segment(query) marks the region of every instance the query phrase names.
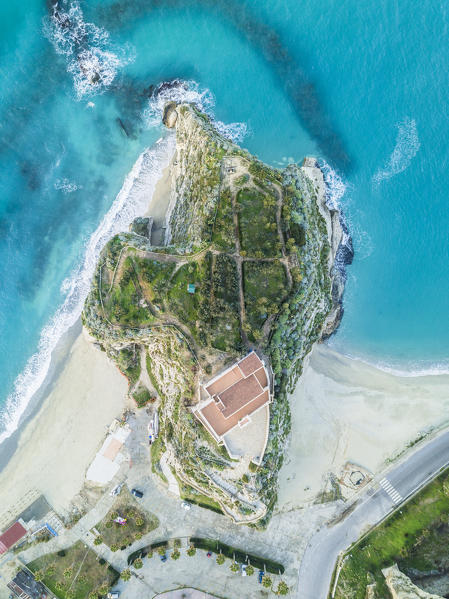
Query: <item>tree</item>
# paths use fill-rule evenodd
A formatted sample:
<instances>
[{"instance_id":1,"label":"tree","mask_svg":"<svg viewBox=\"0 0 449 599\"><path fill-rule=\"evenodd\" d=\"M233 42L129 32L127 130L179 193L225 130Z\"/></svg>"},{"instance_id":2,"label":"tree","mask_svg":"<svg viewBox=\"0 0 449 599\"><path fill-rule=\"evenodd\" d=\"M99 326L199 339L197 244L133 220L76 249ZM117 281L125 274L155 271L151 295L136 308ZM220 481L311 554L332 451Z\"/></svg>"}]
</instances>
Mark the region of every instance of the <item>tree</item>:
<instances>
[{"instance_id":1,"label":"tree","mask_svg":"<svg viewBox=\"0 0 449 599\"><path fill-rule=\"evenodd\" d=\"M253 566L249 564L246 568L246 572L247 576L252 576L254 573L254 568Z\"/></svg>"},{"instance_id":2,"label":"tree","mask_svg":"<svg viewBox=\"0 0 449 599\"><path fill-rule=\"evenodd\" d=\"M176 547L173 552L171 554L171 558L174 560L176 560L180 558L180 552Z\"/></svg>"},{"instance_id":3,"label":"tree","mask_svg":"<svg viewBox=\"0 0 449 599\"><path fill-rule=\"evenodd\" d=\"M135 535L135 540L140 540L142 537L143 536L141 532L137 532Z\"/></svg>"},{"instance_id":4,"label":"tree","mask_svg":"<svg viewBox=\"0 0 449 599\"><path fill-rule=\"evenodd\" d=\"M217 554L216 562L218 565L222 565L225 561L225 557L221 552L218 556Z\"/></svg>"},{"instance_id":5,"label":"tree","mask_svg":"<svg viewBox=\"0 0 449 599\"><path fill-rule=\"evenodd\" d=\"M271 588L272 584L272 579L268 575L264 575L262 581L263 586L267 588Z\"/></svg>"},{"instance_id":6,"label":"tree","mask_svg":"<svg viewBox=\"0 0 449 599\"><path fill-rule=\"evenodd\" d=\"M119 546L116 544L112 544L110 548L112 552L115 552L119 550Z\"/></svg>"},{"instance_id":7,"label":"tree","mask_svg":"<svg viewBox=\"0 0 449 599\"><path fill-rule=\"evenodd\" d=\"M128 569L126 569L121 572L120 576L124 581L128 581L131 577L131 571Z\"/></svg>"},{"instance_id":8,"label":"tree","mask_svg":"<svg viewBox=\"0 0 449 599\"><path fill-rule=\"evenodd\" d=\"M135 521L136 526L140 526L139 527L144 525L145 521L142 517L141 518L140 516L136 518Z\"/></svg>"},{"instance_id":9,"label":"tree","mask_svg":"<svg viewBox=\"0 0 449 599\"><path fill-rule=\"evenodd\" d=\"M276 594L279 595L287 595L289 590L289 589L285 581L280 581L277 588Z\"/></svg>"},{"instance_id":10,"label":"tree","mask_svg":"<svg viewBox=\"0 0 449 599\"><path fill-rule=\"evenodd\" d=\"M235 573L239 571L239 564L238 566L237 562L233 561L230 566L230 570Z\"/></svg>"},{"instance_id":11,"label":"tree","mask_svg":"<svg viewBox=\"0 0 449 599\"><path fill-rule=\"evenodd\" d=\"M191 544L187 551L187 555L190 556L194 556L196 553L196 548L192 545Z\"/></svg>"},{"instance_id":12,"label":"tree","mask_svg":"<svg viewBox=\"0 0 449 599\"><path fill-rule=\"evenodd\" d=\"M42 570L39 570L35 572L34 577L37 582L42 581L44 577L44 574Z\"/></svg>"},{"instance_id":13,"label":"tree","mask_svg":"<svg viewBox=\"0 0 449 599\"><path fill-rule=\"evenodd\" d=\"M101 545L103 542L103 540L101 536L97 536L94 540L94 545Z\"/></svg>"},{"instance_id":14,"label":"tree","mask_svg":"<svg viewBox=\"0 0 449 599\"><path fill-rule=\"evenodd\" d=\"M158 548L158 554L162 556L165 555L166 551L166 547L164 546L162 546Z\"/></svg>"},{"instance_id":15,"label":"tree","mask_svg":"<svg viewBox=\"0 0 449 599\"><path fill-rule=\"evenodd\" d=\"M98 593L103 596L107 595L108 591L108 585L105 581L98 589Z\"/></svg>"},{"instance_id":16,"label":"tree","mask_svg":"<svg viewBox=\"0 0 449 599\"><path fill-rule=\"evenodd\" d=\"M133 563L134 568L137 569L141 569L143 566L143 562L141 558L137 558Z\"/></svg>"}]
</instances>

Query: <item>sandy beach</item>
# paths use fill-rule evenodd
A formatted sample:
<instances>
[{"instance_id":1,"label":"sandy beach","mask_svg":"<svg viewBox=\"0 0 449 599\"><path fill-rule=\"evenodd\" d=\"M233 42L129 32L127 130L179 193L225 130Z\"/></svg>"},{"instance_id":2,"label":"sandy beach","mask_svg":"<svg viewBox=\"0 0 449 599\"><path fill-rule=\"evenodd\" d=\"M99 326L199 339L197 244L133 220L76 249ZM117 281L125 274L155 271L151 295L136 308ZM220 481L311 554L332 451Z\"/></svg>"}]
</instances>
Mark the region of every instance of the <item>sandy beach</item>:
<instances>
[{"instance_id":1,"label":"sandy beach","mask_svg":"<svg viewBox=\"0 0 449 599\"><path fill-rule=\"evenodd\" d=\"M101 444L113 419L120 416L128 404L127 396L128 384L126 379L104 353L89 341L86 332L81 332L58 360L63 364L62 368L56 369L51 380L45 382L46 391L35 414L25 423L20 432L16 449L6 465L0 473L0 530L38 495L43 494L57 512L63 516L67 516L73 498L79 493L84 484L85 473ZM170 197L170 172L168 166L164 171L149 202L146 214L155 217L155 230L161 232ZM79 323L75 329L82 330Z\"/></svg>"},{"instance_id":2,"label":"sandy beach","mask_svg":"<svg viewBox=\"0 0 449 599\"><path fill-rule=\"evenodd\" d=\"M61 373L38 413L27 425L20 438L17 450L0 476L1 499L2 509L19 505L22 498L35 491L44 494L52 506L62 515L67 514L71 500L80 490L84 482L85 470L98 448L112 420L121 414L125 406L127 381L102 351L98 349L81 333L71 348L69 356Z\"/></svg>"},{"instance_id":3,"label":"sandy beach","mask_svg":"<svg viewBox=\"0 0 449 599\"><path fill-rule=\"evenodd\" d=\"M279 509L290 509L312 500L323 488L330 472L339 477L343 465L348 461L358 464L375 474L382 470L390 459L394 458L421 435L449 424L449 375L402 377L387 373L365 363L342 356L323 344L315 347L311 354L295 392L290 397L292 417L292 431L290 444L280 476Z\"/></svg>"}]
</instances>

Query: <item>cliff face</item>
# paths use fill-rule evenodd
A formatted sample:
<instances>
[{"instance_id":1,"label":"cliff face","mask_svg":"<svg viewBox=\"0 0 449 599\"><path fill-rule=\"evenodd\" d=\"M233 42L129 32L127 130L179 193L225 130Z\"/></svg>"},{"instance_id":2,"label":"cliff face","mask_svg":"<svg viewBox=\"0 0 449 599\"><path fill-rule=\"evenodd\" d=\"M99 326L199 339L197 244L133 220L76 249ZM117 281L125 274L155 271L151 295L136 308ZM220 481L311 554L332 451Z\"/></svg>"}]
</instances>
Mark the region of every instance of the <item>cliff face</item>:
<instances>
[{"instance_id":1,"label":"cliff face","mask_svg":"<svg viewBox=\"0 0 449 599\"><path fill-rule=\"evenodd\" d=\"M430 594L420 589L415 585L412 582L406 575L401 572L396 564L394 566L381 570L384 576L388 587L391 593L392 599L442 599L442 597L432 594Z\"/></svg>"},{"instance_id":2,"label":"cliff face","mask_svg":"<svg viewBox=\"0 0 449 599\"><path fill-rule=\"evenodd\" d=\"M132 393L143 384L141 367L148 371L154 391L159 397L161 432L155 452L165 453L165 460L175 470L185 494L202 502L208 501L238 522L267 521L276 501L277 477L290 427L290 416L287 391L293 388L313 343L330 334L339 324L344 278L340 263L348 244L338 211L328 208L323 174L313 159L306 159L303 166L291 165L282 171L270 168L219 134L208 118L190 105L168 105L163 121L176 131L176 151L170 168L172 185L165 247L151 247L151 240L132 232L117 236L105 247L83 315L84 323L130 380ZM235 463L211 439L190 412L200 398L200 383L251 349L256 349L273 369L274 400L270 407L269 435L264 458L259 468L250 467L247 456Z\"/></svg>"}]
</instances>

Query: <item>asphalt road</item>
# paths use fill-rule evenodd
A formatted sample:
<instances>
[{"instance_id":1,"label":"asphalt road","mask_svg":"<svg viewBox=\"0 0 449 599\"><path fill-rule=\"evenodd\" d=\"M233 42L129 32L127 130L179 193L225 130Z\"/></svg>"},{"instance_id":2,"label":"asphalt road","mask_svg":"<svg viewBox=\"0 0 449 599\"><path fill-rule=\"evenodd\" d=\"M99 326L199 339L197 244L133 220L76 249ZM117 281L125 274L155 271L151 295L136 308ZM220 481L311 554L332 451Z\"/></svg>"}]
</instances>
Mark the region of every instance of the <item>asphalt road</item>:
<instances>
[{"instance_id":1,"label":"asphalt road","mask_svg":"<svg viewBox=\"0 0 449 599\"><path fill-rule=\"evenodd\" d=\"M296 599L327 599L333 570L340 552L344 551L366 531L381 520L393 509L422 486L443 467L449 464L449 431L431 440L392 468L383 476L379 477L378 482L383 480L383 486L368 489L359 499L352 512L339 522L320 529L310 540L300 567Z\"/></svg>"}]
</instances>

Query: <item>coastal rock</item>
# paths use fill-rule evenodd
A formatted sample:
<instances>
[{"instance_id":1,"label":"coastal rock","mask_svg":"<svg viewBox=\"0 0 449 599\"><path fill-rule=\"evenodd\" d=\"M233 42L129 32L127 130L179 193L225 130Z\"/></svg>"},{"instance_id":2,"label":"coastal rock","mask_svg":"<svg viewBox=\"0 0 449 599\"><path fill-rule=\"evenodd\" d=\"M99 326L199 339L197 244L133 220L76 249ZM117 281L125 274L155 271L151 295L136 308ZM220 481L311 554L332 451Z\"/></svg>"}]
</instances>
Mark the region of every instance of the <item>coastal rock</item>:
<instances>
[{"instance_id":1,"label":"coastal rock","mask_svg":"<svg viewBox=\"0 0 449 599\"><path fill-rule=\"evenodd\" d=\"M235 522L267 524L277 500L277 479L290 433L290 411L288 393L293 390L312 346L339 325L345 272L339 263L347 236L339 211L327 203L327 189L322 171L314 159L306 159L302 167L294 163L282 170L269 167L222 135L208 116L192 105L168 103L164 111L164 123L176 129L176 148L170 167L170 203L167 211L165 245L152 248L146 237L147 220L135 219L130 232L117 235L104 249L83 314L83 322L130 381L130 394L138 382L140 369L146 367L151 380L160 395L160 438L166 450L168 462L182 482L210 499ZM192 412L200 397L201 382L250 350L257 350L271 373L273 400L270 405L263 456L256 473L249 468L247 451L244 455L245 463L227 461L210 438L205 439Z\"/></svg>"},{"instance_id":2,"label":"coastal rock","mask_svg":"<svg viewBox=\"0 0 449 599\"><path fill-rule=\"evenodd\" d=\"M168 128L173 128L175 127L178 115L176 108L176 103L172 102L165 105L162 120L164 125Z\"/></svg>"},{"instance_id":3,"label":"coastal rock","mask_svg":"<svg viewBox=\"0 0 449 599\"><path fill-rule=\"evenodd\" d=\"M151 238L151 234L153 222L153 217L138 217L130 224L130 231L138 235L149 239Z\"/></svg>"},{"instance_id":4,"label":"coastal rock","mask_svg":"<svg viewBox=\"0 0 449 599\"><path fill-rule=\"evenodd\" d=\"M383 569L381 573L385 576L386 583L391 593L392 599L443 599L440 596L428 593L422 590L413 583L405 574L401 572L396 564L388 568Z\"/></svg>"}]
</instances>

